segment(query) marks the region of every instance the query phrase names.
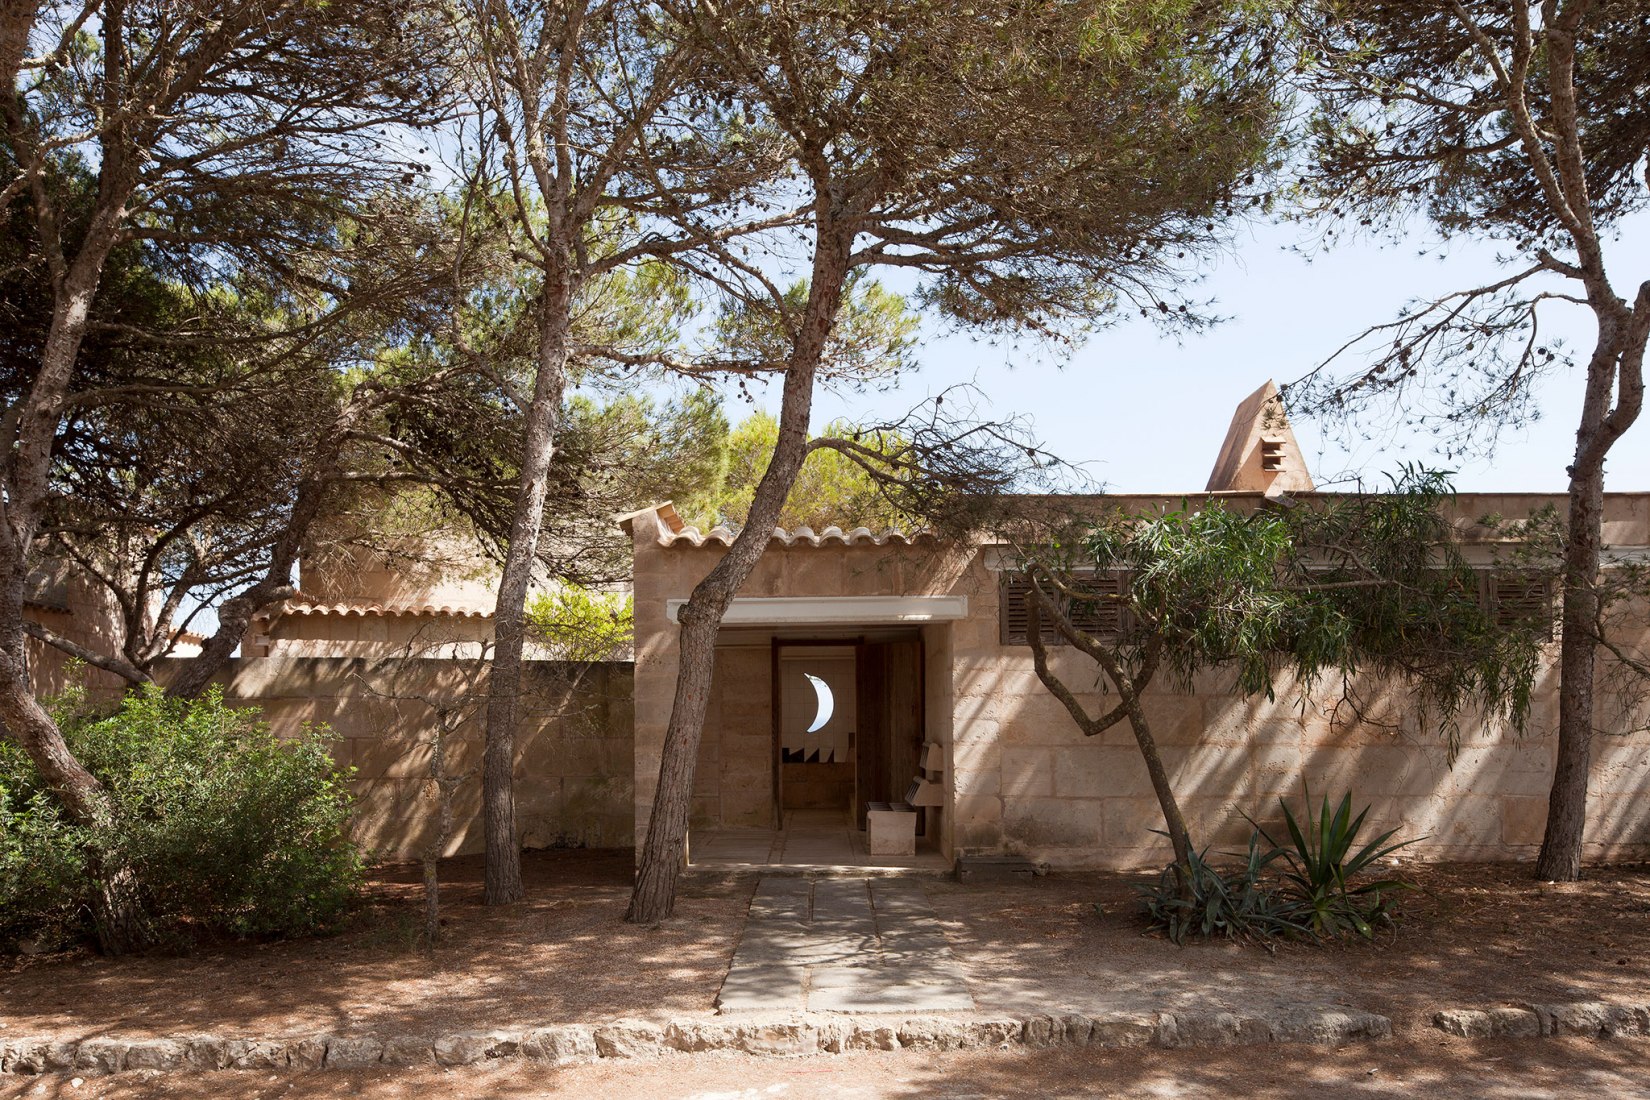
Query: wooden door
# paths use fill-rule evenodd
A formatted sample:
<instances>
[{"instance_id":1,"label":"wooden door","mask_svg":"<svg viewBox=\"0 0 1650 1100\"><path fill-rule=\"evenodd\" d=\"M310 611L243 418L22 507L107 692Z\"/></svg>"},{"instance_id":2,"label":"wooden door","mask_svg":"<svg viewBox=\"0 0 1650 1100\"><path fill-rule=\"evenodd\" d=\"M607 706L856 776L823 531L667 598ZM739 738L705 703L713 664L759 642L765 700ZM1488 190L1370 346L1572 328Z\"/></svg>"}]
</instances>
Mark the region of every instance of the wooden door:
<instances>
[{"instance_id":1,"label":"wooden door","mask_svg":"<svg viewBox=\"0 0 1650 1100\"><path fill-rule=\"evenodd\" d=\"M860 645L857 665L858 701L858 726L856 742L856 827L864 830L866 803L873 801L895 802L904 798L913 778L918 775L923 734L923 709L922 649L919 637L885 642L870 642Z\"/></svg>"}]
</instances>

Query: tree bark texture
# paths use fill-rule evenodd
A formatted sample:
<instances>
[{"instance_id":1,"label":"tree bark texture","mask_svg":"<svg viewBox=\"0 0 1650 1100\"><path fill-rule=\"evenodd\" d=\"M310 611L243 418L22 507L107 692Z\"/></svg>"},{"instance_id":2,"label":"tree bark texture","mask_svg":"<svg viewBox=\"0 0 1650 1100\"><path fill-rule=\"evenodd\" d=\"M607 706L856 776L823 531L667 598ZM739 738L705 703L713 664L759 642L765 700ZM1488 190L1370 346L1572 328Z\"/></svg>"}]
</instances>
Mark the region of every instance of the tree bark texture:
<instances>
[{"instance_id":1,"label":"tree bark texture","mask_svg":"<svg viewBox=\"0 0 1650 1100\"><path fill-rule=\"evenodd\" d=\"M0 637L0 719L77 823L92 824L105 814L101 784L74 758L54 721L33 696L23 609L40 510L48 495L50 458L62 405L85 332L102 265L114 239L112 224L94 225L100 236L89 239L72 266L54 271L54 313L37 376L14 421L8 415L3 494L0 501Z\"/></svg>"},{"instance_id":2,"label":"tree bark texture","mask_svg":"<svg viewBox=\"0 0 1650 1100\"><path fill-rule=\"evenodd\" d=\"M1560 651L1559 721L1557 753L1543 840L1536 867L1537 877L1553 881L1575 881L1580 879L1593 728L1595 656L1594 626L1598 609L1598 595L1594 586L1599 565L1602 523L1603 468L1572 478L1569 492L1568 535L1564 565Z\"/></svg>"},{"instance_id":3,"label":"tree bark texture","mask_svg":"<svg viewBox=\"0 0 1650 1100\"><path fill-rule=\"evenodd\" d=\"M565 384L573 289L566 267L547 271L540 318L538 372L526 420L521 472L509 543L495 606L495 647L486 716L482 788L485 848L484 900L489 905L511 904L524 897L512 785L521 687L525 602L532 579Z\"/></svg>"},{"instance_id":4,"label":"tree bark texture","mask_svg":"<svg viewBox=\"0 0 1650 1100\"><path fill-rule=\"evenodd\" d=\"M1604 466L1610 447L1638 419L1644 400L1643 362L1650 333L1650 281L1641 285L1632 308L1614 298L1597 304L1595 312L1601 314L1598 342L1588 367L1588 382L1571 475L1564 561L1557 754L1544 835L1536 866L1537 877L1552 881L1577 881L1581 876L1594 724L1594 682L1601 607L1596 585L1602 565Z\"/></svg>"},{"instance_id":5,"label":"tree bark texture","mask_svg":"<svg viewBox=\"0 0 1650 1100\"><path fill-rule=\"evenodd\" d=\"M23 611L41 508L48 497L51 456L62 406L84 336L104 262L115 240L115 219L109 207L106 182L101 206L73 263L64 264L61 253L51 252L55 301L53 317L36 379L14 417L7 416L0 521L0 722L31 759L42 778L76 823L94 827L107 824L110 810L101 783L74 757L55 722L33 695ZM110 955L143 947L142 924L137 916L135 875L128 867L92 867L100 883L93 914L100 947Z\"/></svg>"},{"instance_id":6,"label":"tree bark texture","mask_svg":"<svg viewBox=\"0 0 1650 1100\"><path fill-rule=\"evenodd\" d=\"M849 240L832 239L822 226L813 264L809 301L785 373L777 444L768 466L757 487L746 524L724 556L694 590L680 614L678 679L663 747L659 778L627 920L638 923L658 923L673 912L676 883L684 864L694 774L714 672L716 640L722 618L771 539L786 500L805 459L814 381L836 320L848 271Z\"/></svg>"}]
</instances>

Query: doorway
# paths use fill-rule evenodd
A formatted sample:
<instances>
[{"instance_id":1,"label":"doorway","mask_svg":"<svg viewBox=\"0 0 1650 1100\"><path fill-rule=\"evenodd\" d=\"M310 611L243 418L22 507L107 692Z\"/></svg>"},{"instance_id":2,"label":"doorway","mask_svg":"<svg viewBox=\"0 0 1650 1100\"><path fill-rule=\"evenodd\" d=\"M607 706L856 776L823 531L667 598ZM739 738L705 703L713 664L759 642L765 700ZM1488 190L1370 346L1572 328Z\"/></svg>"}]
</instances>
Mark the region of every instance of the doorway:
<instances>
[{"instance_id":1,"label":"doorway","mask_svg":"<svg viewBox=\"0 0 1650 1100\"><path fill-rule=\"evenodd\" d=\"M856 652L859 644L857 640L840 642L775 643L775 724L776 810L782 827L802 814L812 819L834 818L845 822L854 798L857 715L859 701Z\"/></svg>"},{"instance_id":2,"label":"doorway","mask_svg":"<svg viewBox=\"0 0 1650 1100\"><path fill-rule=\"evenodd\" d=\"M920 770L924 725L923 651L920 634L914 633L876 639L773 641L775 823L781 830L804 821L821 826L836 824L861 832L866 828L866 803L903 801Z\"/></svg>"}]
</instances>

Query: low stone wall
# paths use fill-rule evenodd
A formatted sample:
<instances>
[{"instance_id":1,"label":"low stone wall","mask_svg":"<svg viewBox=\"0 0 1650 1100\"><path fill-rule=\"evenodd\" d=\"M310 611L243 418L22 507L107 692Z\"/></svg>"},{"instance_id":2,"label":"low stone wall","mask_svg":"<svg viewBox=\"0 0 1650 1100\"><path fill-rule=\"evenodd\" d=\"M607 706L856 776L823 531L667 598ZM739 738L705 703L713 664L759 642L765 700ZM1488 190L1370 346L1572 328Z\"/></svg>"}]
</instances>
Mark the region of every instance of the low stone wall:
<instances>
[{"instance_id":1,"label":"low stone wall","mask_svg":"<svg viewBox=\"0 0 1650 1100\"><path fill-rule=\"evenodd\" d=\"M560 1065L714 1052L783 1057L895 1050L943 1051L1075 1047L1115 1049L1154 1047L1171 1049L1276 1043L1302 1043L1333 1047L1392 1036L1388 1017L1344 1006L1301 1003L1242 1013L1216 1011L1044 1015L979 1018L954 1015L862 1017L820 1014L748 1019L619 1020L597 1025L567 1025L434 1036L423 1034L246 1038L205 1035L129 1040L108 1036L58 1042L21 1036L0 1040L0 1073L29 1074L77 1071L99 1075L139 1069L169 1071L358 1069L376 1066L462 1066L519 1058Z\"/></svg>"},{"instance_id":2,"label":"low stone wall","mask_svg":"<svg viewBox=\"0 0 1650 1100\"><path fill-rule=\"evenodd\" d=\"M261 707L277 733L294 736L306 723L324 723L335 733L334 755L355 770L354 786L360 801L354 827L356 839L378 856L415 857L430 842L437 804L428 776L433 732L447 725L447 773L475 772L456 792L454 833L445 848L448 855L481 851L480 768L488 691L486 667L474 661L433 659L301 658L265 657L234 660L220 678L229 702ZM514 768L518 825L524 846L630 846L633 820L632 673L629 663L525 662Z\"/></svg>"}]
</instances>

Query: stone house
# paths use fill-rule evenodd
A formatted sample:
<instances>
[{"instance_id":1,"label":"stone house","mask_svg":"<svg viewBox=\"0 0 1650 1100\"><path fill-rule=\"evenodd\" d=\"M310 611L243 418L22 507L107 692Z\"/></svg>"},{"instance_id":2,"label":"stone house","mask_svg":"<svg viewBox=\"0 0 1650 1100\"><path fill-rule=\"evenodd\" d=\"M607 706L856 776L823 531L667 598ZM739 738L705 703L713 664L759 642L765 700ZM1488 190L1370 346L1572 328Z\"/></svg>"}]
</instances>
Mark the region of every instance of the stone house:
<instances>
[{"instance_id":1,"label":"stone house","mask_svg":"<svg viewBox=\"0 0 1650 1100\"><path fill-rule=\"evenodd\" d=\"M387 548L346 544L304 554L299 562L299 595L256 612L241 648L245 657L477 658L492 641L496 571L476 546L459 544L452 539L402 539Z\"/></svg>"},{"instance_id":2,"label":"stone house","mask_svg":"<svg viewBox=\"0 0 1650 1100\"><path fill-rule=\"evenodd\" d=\"M1024 602L1003 547L940 541L927 532L777 531L722 626L692 805L690 859L835 863L845 849L862 858L869 803L909 801L919 808L918 862L938 867L966 855L1014 856L1061 866L1134 867L1164 863L1158 808L1127 725L1086 739L1036 678L1024 636ZM231 701L262 706L277 731L327 722L340 760L356 769L357 837L381 855L415 856L426 842L435 812L427 782L431 727L443 715L461 715L448 758L458 772L479 762L494 590L478 555L459 546L431 571L428 552L350 552L302 562L300 596L260 613L222 682ZM1379 828L1427 838L1411 852L1427 858L1515 860L1533 857L1543 828L1557 717L1556 667L1544 661L1532 722L1521 738L1496 728L1465 728L1454 760L1400 685L1365 684L1366 705L1354 719L1329 694L1303 695L1282 684L1274 702L1242 696L1225 675L1201 675L1190 694L1161 689L1148 696L1157 736L1197 840L1222 850L1248 835L1244 814L1266 816L1278 796L1351 791ZM635 663L530 661L517 744L518 819L526 846L638 844L646 829L677 672L675 613L732 542L733 532L687 528L668 503L620 517L634 557ZM1650 858L1650 738L1642 701L1618 691L1607 661L1602 668L1587 858ZM1240 508L1316 490L1269 385L1240 405L1204 493ZM77 639L107 628L107 608L64 578L41 578L29 613ZM1650 492L1607 496L1604 537L1618 555L1650 554ZM1519 519L1561 497L1472 494L1456 499L1453 518L1467 530L1487 512ZM461 791L451 853L479 851L479 794L473 782ZM1068 683L1096 682L1080 655L1059 649L1052 658ZM1180 494L1105 498L1132 510L1181 502ZM61 680L61 663L48 651L37 658L42 685ZM1650 624L1633 643L1650 650Z\"/></svg>"},{"instance_id":3,"label":"stone house","mask_svg":"<svg viewBox=\"0 0 1650 1100\"><path fill-rule=\"evenodd\" d=\"M1160 864L1169 858L1158 807L1127 724L1086 739L1036 678L1003 548L940 542L926 533L778 530L722 625L692 805L690 860L765 849L724 843L781 831L798 815L827 811L862 829L866 803L913 797L922 817L919 848L943 865L962 855L1016 856L1057 866L1126 868ZM1281 795L1298 803L1303 779L1316 794L1350 790L1378 827L1425 839L1412 851L1423 858L1509 860L1533 857L1544 823L1557 717L1556 668L1546 660L1530 727L1523 735L1463 723L1460 753L1451 761L1442 735L1422 726L1402 686L1369 684L1358 717L1336 712L1337 695L1280 689L1274 702L1245 697L1224 674L1200 675L1193 692L1155 691L1149 701L1158 739L1197 840L1220 848L1247 837L1245 814L1266 815ZM638 845L645 834L677 672L675 614L732 542L732 531L689 529L666 503L621 518L634 544L636 643L634 694L635 830ZM1644 725L1633 699L1613 694L1607 668L1601 673L1599 718L1611 726L1597 739L1587 858L1650 857L1650 737L1624 735ZM1240 405L1205 492L1240 508L1314 487L1269 386ZM1607 496L1604 539L1619 553L1643 554L1650 545L1650 492ZM1457 498L1452 518L1465 529L1486 513L1522 518L1560 497L1476 494ZM1068 683L1096 682L1082 655L1061 649L1052 658ZM1181 497L1123 496L1106 499L1135 510L1179 502Z\"/></svg>"}]
</instances>

